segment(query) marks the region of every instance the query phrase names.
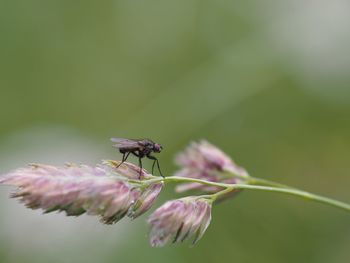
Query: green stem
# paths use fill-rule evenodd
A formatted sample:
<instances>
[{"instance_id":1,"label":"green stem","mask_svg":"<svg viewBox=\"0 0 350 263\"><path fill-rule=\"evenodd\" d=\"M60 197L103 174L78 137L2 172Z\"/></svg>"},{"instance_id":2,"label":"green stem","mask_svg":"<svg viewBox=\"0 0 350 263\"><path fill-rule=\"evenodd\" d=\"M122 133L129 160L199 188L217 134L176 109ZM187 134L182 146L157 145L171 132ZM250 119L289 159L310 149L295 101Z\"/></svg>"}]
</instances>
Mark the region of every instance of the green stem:
<instances>
[{"instance_id":1,"label":"green stem","mask_svg":"<svg viewBox=\"0 0 350 263\"><path fill-rule=\"evenodd\" d=\"M153 179L147 180L144 183L151 184L159 182L189 182L202 184L206 185L215 186L226 188L233 186L233 184L220 183L203 180L199 179L186 177L174 176L164 177L166 178L158 177Z\"/></svg>"},{"instance_id":2,"label":"green stem","mask_svg":"<svg viewBox=\"0 0 350 263\"><path fill-rule=\"evenodd\" d=\"M261 185L277 187L288 188L292 188L292 187L282 184L268 180L253 177L247 174L247 175L238 174L234 173L230 170L226 170L224 171L224 175L226 174L227 176L232 178L232 177L241 179L245 182L252 185Z\"/></svg>"},{"instance_id":3,"label":"green stem","mask_svg":"<svg viewBox=\"0 0 350 263\"><path fill-rule=\"evenodd\" d=\"M214 201L221 196L225 196L224 195L229 193L236 189L231 188L233 187L229 187L225 189L210 195L208 196Z\"/></svg>"},{"instance_id":4,"label":"green stem","mask_svg":"<svg viewBox=\"0 0 350 263\"><path fill-rule=\"evenodd\" d=\"M258 185L269 186L283 188L294 188L283 184L282 184L268 180L252 177L248 176L250 177L247 178L248 184L254 185Z\"/></svg>"},{"instance_id":5,"label":"green stem","mask_svg":"<svg viewBox=\"0 0 350 263\"><path fill-rule=\"evenodd\" d=\"M276 192L292 195L304 198L304 199L330 205L350 212L350 205L346 203L329 198L314 194L304 191L296 189L286 188L271 187L265 186L247 185L243 185L237 184L232 186L231 187L232 190L237 189L259 190L263 191Z\"/></svg>"},{"instance_id":6,"label":"green stem","mask_svg":"<svg viewBox=\"0 0 350 263\"><path fill-rule=\"evenodd\" d=\"M350 212L350 205L333 199L317 195L304 191L282 185L272 182L261 179L255 178L253 182L248 180L248 184L231 184L212 182L199 179L183 177L175 176L169 176L171 177L149 179L149 180L143 182L148 185L153 183L162 182L192 182L207 185L220 187L224 189L214 194L210 195L213 200L216 200L218 197L235 190L240 189L255 190L271 192L275 192L287 194L300 197L308 200L330 205ZM273 183L274 186L254 185L258 183Z\"/></svg>"}]
</instances>

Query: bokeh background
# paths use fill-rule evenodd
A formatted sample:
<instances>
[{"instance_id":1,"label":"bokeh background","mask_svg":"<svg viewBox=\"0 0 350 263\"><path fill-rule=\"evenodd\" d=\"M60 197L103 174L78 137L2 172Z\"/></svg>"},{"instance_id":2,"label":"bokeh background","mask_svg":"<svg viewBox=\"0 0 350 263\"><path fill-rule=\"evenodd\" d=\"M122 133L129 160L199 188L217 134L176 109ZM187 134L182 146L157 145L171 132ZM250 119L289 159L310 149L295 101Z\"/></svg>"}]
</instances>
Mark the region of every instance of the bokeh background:
<instances>
[{"instance_id":1,"label":"bokeh background","mask_svg":"<svg viewBox=\"0 0 350 263\"><path fill-rule=\"evenodd\" d=\"M32 162L60 165L67 161L94 164L105 158L120 158L108 139L113 136L134 138L148 137L163 144L165 148L159 157L164 173L170 176L176 169L173 160L175 154L193 140L204 138L219 146L254 176L278 181L349 202L350 122L350 2L345 0L265 0L238 1L176 0L74 1L2 0L0 6L0 174ZM201 241L193 249L183 244L160 249L150 248L147 238L148 228L144 216L132 222L125 220L113 226L102 226L95 217L66 218L63 214L41 215L40 211L31 211L7 197L10 189L2 186L0 193L0 262L53 262L154 262L275 262L342 263L350 261L350 215L334 208L277 194L258 192L244 192L235 198L214 207L212 223ZM177 196L169 185L157 204Z\"/></svg>"}]
</instances>

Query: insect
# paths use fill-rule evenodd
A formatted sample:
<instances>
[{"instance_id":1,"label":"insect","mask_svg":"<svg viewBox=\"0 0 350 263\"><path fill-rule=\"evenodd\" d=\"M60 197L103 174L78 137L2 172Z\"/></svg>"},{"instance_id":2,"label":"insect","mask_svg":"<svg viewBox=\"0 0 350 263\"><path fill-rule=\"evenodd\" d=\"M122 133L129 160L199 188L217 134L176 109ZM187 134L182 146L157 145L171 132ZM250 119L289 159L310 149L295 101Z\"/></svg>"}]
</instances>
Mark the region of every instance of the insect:
<instances>
[{"instance_id":1,"label":"insect","mask_svg":"<svg viewBox=\"0 0 350 263\"><path fill-rule=\"evenodd\" d=\"M126 161L130 154L132 154L138 157L140 169L140 176L141 178L142 164L142 158L146 157L149 159L153 160L152 171L152 175L153 173L155 164L157 164L158 170L161 176L164 177L161 171L158 159L156 157L152 156L152 152L156 153L160 153L163 147L158 143L156 143L149 139L134 139L116 138L112 138L111 141L115 143L113 146L119 149L119 150L123 155L122 162L117 166L119 167L122 163Z\"/></svg>"}]
</instances>

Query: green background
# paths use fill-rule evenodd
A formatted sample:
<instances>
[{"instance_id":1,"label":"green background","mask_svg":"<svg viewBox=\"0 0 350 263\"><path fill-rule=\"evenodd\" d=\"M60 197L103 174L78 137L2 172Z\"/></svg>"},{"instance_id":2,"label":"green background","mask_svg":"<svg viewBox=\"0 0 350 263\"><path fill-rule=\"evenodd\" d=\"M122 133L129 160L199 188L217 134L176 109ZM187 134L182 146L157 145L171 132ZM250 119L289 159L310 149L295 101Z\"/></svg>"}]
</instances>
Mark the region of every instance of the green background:
<instances>
[{"instance_id":1,"label":"green background","mask_svg":"<svg viewBox=\"0 0 350 263\"><path fill-rule=\"evenodd\" d=\"M349 186L350 140L350 31L349 4L345 1L296 1L292 0L244 1L155 0L149 1L70 1L2 0L0 6L0 172L4 173L30 162L62 164L66 161L94 164L105 158L120 158L109 142L109 137L151 138L165 146L159 157L164 173L170 175L177 170L172 158L191 141L204 138L221 148L249 171L251 175L277 181L341 200L350 202ZM0 262L154 262L309 262L348 262L350 258L350 217L345 212L326 206L272 193L246 192L213 208L212 222L202 240L192 249L186 244L170 246L161 249L151 248L147 239L148 228L144 216L132 222L125 220L113 226L103 226L93 217L66 218L63 214L41 215L39 211L31 211L7 197L9 189L2 187L0 195ZM170 184L163 193L157 205L176 196Z\"/></svg>"}]
</instances>

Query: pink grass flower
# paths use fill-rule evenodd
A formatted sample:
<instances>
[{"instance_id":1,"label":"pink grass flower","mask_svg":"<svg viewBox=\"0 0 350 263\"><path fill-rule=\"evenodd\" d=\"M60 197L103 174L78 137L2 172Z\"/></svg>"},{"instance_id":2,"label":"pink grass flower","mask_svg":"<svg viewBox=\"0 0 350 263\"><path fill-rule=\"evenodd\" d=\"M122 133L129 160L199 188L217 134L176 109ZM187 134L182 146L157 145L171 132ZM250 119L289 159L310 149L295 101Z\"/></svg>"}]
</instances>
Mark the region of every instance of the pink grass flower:
<instances>
[{"instance_id":1,"label":"pink grass flower","mask_svg":"<svg viewBox=\"0 0 350 263\"><path fill-rule=\"evenodd\" d=\"M244 180L231 175L234 174L244 176L248 176L248 174L244 168L238 166L231 158L218 148L203 139L202 141L191 143L184 152L178 154L175 161L181 168L175 175L185 177L200 179L214 182L229 183L233 184L242 182ZM221 190L217 187L201 185L197 183L185 183L177 186L176 189L177 192L182 192L190 190L199 190L211 193Z\"/></svg>"},{"instance_id":2,"label":"pink grass flower","mask_svg":"<svg viewBox=\"0 0 350 263\"><path fill-rule=\"evenodd\" d=\"M170 242L182 242L193 237L192 243L195 244L203 235L210 223L211 219L211 204L209 200L198 197L192 196L180 199L168 201L160 207L149 217L148 222L151 226L150 235L150 242L152 246L163 246Z\"/></svg>"},{"instance_id":3,"label":"pink grass flower","mask_svg":"<svg viewBox=\"0 0 350 263\"><path fill-rule=\"evenodd\" d=\"M160 183L155 183L149 186L142 192L141 196L137 199L135 203L130 209L128 213L128 216L133 219L141 215L150 209L156 200L160 193L164 185L163 181Z\"/></svg>"},{"instance_id":4,"label":"pink grass flower","mask_svg":"<svg viewBox=\"0 0 350 263\"><path fill-rule=\"evenodd\" d=\"M43 209L45 213L56 211L65 211L68 216L78 216L84 213L91 215L99 215L103 223L110 224L115 223L128 214L130 210L137 210L132 207L143 200L147 200L147 205L138 209L133 218L140 215L149 209L158 195L162 188L162 184L158 188L158 194L150 193L148 189L154 187L152 184L143 190L139 184L132 183L129 179L138 180L140 171L135 165L128 163L124 163L120 167L116 167L119 163L115 161L106 161L102 164L95 167L83 165L68 164L62 167L39 164L33 164L28 167L19 169L0 177L0 184L16 186L17 190L11 196L20 199L28 208L35 209ZM145 170L142 170L142 178L150 177Z\"/></svg>"},{"instance_id":5,"label":"pink grass flower","mask_svg":"<svg viewBox=\"0 0 350 263\"><path fill-rule=\"evenodd\" d=\"M121 161L111 160L104 160L102 164L106 166L105 168L107 171L107 165L109 168L108 170L112 173L117 173L122 176L129 179L136 180L143 179L147 179L152 177L145 169L141 169L141 179L140 176L140 167L128 162L124 162L120 165Z\"/></svg>"}]
</instances>

